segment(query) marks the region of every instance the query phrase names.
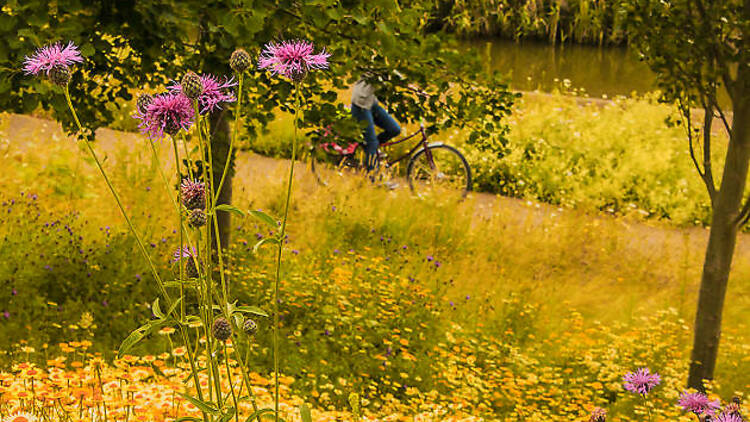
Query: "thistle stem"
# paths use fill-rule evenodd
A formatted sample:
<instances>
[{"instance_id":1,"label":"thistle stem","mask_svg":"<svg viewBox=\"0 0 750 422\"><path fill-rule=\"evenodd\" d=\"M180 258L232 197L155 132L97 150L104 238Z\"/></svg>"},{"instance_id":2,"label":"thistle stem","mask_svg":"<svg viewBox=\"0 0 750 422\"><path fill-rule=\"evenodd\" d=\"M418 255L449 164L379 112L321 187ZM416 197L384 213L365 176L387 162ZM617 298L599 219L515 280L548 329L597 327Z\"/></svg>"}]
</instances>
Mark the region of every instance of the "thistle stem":
<instances>
[{"instance_id":1,"label":"thistle stem","mask_svg":"<svg viewBox=\"0 0 750 422\"><path fill-rule=\"evenodd\" d=\"M278 250L276 266L274 292L274 323L273 330L274 382L275 386L274 391L274 400L275 420L278 422L279 418L278 410L279 408L279 352L278 348L279 336L279 300L280 270L282 259L282 254L292 190L296 152L299 110L301 106L299 91L299 83L295 83L295 89L296 105L294 115L294 133L290 166L285 205L281 228L278 238Z\"/></svg>"},{"instance_id":2,"label":"thistle stem","mask_svg":"<svg viewBox=\"0 0 750 422\"><path fill-rule=\"evenodd\" d=\"M207 166L204 177L206 181L206 198L207 202L206 207L210 219L216 219L213 198L213 191L214 185L212 165L211 146L210 132L206 126L206 122L201 117L197 100L193 100L193 104L195 113L199 139L199 146L205 142L206 149L205 154ZM209 327L213 327L213 297L212 290L213 284L212 277L213 273L212 258L212 242L215 242L212 236L210 223L206 227L206 260L207 262L205 271L208 290L207 289ZM218 365L213 356L214 344L211 335L207 335L207 342L209 353L208 357L213 375L217 396L217 403L221 408L222 402L222 393L220 375ZM206 131L204 140L201 124L202 120Z\"/></svg>"},{"instance_id":3,"label":"thistle stem","mask_svg":"<svg viewBox=\"0 0 750 422\"><path fill-rule=\"evenodd\" d=\"M161 278L138 233L124 208L117 192L103 168L99 159L89 141L85 140L86 145L100 172L112 194L135 239L138 246L142 254L146 260L159 289L166 302L168 309L172 309L172 301ZM80 133L84 131L72 103L69 92L68 86L64 86L64 92L67 103ZM202 394L198 379L198 373L191 358L192 370L196 386L198 396L202 401ZM187 345L187 338L182 324L178 324L183 338ZM208 415L204 413L204 420L208 422ZM172 310L172 314L176 314L176 310Z\"/></svg>"},{"instance_id":4,"label":"thistle stem","mask_svg":"<svg viewBox=\"0 0 750 422\"><path fill-rule=\"evenodd\" d=\"M231 375L231 369L229 364L229 360L226 342L224 342L224 350L225 362L227 377L229 383L230 389L231 394L235 408L235 421L239 422L239 406L238 402L237 397L234 390L233 381Z\"/></svg>"},{"instance_id":5,"label":"thistle stem","mask_svg":"<svg viewBox=\"0 0 750 422\"><path fill-rule=\"evenodd\" d=\"M237 136L241 112L242 90L244 76L244 72L239 74L238 79L237 104L235 121L233 131L230 141L229 148L221 179L215 192L214 203L218 202L218 196L219 196L226 178L232 157L234 143Z\"/></svg>"},{"instance_id":6,"label":"thistle stem","mask_svg":"<svg viewBox=\"0 0 750 422\"><path fill-rule=\"evenodd\" d=\"M650 408L648 406L647 400L645 395L640 396L642 397L644 406L646 408L649 422L652 422L652 416Z\"/></svg>"}]
</instances>

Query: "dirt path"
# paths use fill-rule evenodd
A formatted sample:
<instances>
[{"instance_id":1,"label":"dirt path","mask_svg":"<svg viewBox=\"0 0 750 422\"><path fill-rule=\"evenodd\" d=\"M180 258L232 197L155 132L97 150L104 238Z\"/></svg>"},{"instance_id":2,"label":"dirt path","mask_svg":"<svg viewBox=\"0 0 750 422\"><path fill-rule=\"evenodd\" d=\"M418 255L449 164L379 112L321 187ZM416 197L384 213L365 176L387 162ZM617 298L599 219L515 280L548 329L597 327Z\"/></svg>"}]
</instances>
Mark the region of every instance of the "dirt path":
<instances>
[{"instance_id":1,"label":"dirt path","mask_svg":"<svg viewBox=\"0 0 750 422\"><path fill-rule=\"evenodd\" d=\"M631 247L646 250L670 248L683 248L686 241L691 243L693 247L704 249L708 236L708 230L700 227L676 228L662 222L648 222L631 220L609 216L605 214L560 208L547 204L504 197L486 193L473 193L471 198L475 204L475 211L478 219L491 219L497 210L503 210L505 216L509 214L520 224L545 224L564 214L572 214L583 218L596 220L616 226L629 241ZM279 181L270 179L277 177L288 164L287 160L265 157L249 152L240 152L238 156L237 169L238 177L251 179L255 183L260 180L270 182ZM8 130L9 137L23 139L33 135L38 139L64 139L65 137L60 127L56 122L22 115L11 115ZM97 149L111 157L121 142L134 143L144 142L145 138L136 134L100 128L97 132ZM750 258L750 234L741 234L738 240L736 259ZM26 151L27 145L11 142L7 147L22 155ZM300 162L297 173L299 178L310 178L309 169Z\"/></svg>"}]
</instances>

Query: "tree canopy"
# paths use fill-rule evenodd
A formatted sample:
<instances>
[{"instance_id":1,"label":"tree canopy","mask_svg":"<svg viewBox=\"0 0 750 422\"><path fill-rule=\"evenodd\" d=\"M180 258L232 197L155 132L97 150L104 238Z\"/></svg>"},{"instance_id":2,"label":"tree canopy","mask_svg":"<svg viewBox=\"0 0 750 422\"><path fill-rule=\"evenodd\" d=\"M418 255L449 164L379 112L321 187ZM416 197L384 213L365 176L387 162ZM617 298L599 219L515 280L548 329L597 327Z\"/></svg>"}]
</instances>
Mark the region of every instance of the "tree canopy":
<instances>
[{"instance_id":1,"label":"tree canopy","mask_svg":"<svg viewBox=\"0 0 750 422\"><path fill-rule=\"evenodd\" d=\"M337 101L337 92L365 73L380 85L378 96L391 105L395 118L405 122L423 116L435 124L433 131L455 126L471 128L473 141L484 143L501 153L505 132L501 118L509 112L513 97L499 75L486 73L475 55L467 54L445 33L426 34L423 28L431 15L424 2L311 0L303 2L255 0L119 1L105 2L66 0L51 2L40 0L9 0L0 12L0 35L8 41L0 47L0 107L8 111L30 113L39 107L50 108L67 129L73 129L63 98L41 81L25 77L19 69L25 55L50 42L71 40L80 46L86 62L74 76L70 89L83 123L92 129L109 124L117 116L118 102L130 101L134 93L142 88L158 89L170 80L177 80L187 70L229 75L228 57L235 48L243 47L256 58L265 42L291 38L305 38L332 53L332 70L316 74L304 82L306 103L305 124L314 125L342 116L343 105ZM264 72L254 71L246 75L243 112L251 133L271 121L274 110L291 105L291 83L270 78Z\"/></svg>"}]
</instances>

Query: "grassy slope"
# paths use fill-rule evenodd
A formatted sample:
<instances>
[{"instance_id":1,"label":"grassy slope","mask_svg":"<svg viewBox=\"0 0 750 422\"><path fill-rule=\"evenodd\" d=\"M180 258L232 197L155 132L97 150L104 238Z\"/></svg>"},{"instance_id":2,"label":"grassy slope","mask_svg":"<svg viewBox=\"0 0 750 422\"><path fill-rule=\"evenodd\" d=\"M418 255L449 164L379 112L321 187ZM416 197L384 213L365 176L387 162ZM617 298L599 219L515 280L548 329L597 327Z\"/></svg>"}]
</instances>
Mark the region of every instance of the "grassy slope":
<instances>
[{"instance_id":1,"label":"grassy slope","mask_svg":"<svg viewBox=\"0 0 750 422\"><path fill-rule=\"evenodd\" d=\"M524 333L526 345L530 341L554 345L552 339L575 328L578 318L571 318L571 309L580 312L580 323L594 330L589 334L600 341L607 337L596 333L599 322L612 327L636 327L643 324L642 317L670 307L686 326L691 323L706 236L703 229L675 229L649 226L627 219L606 217L530 203L478 195L461 204L438 204L413 198L406 191L388 192L370 187L358 179L342 178L328 188L318 187L307 173L300 171L291 218L291 244L312 259L321 261L335 250L354 249L372 257L393 255L393 245L408 245L408 252L394 269L399 277L411 276L427 285L447 282L437 301L461 303L450 317L462 325L476 327L490 335L508 327L508 304L515 301L530 305L534 316ZM96 224L124 225L91 165L75 160L75 150L67 139L49 135L56 132L54 124L44 130L34 121L15 123L1 148L4 172L0 178L2 190L9 193L29 189L52 198L60 209L75 207ZM154 238L167 234L171 228L168 206L160 206L161 186L147 168L136 163L149 163L149 151L140 137L108 131L101 133L101 145L109 154L108 164L126 199L138 217L139 225ZM742 238L731 282L725 317L725 332L736 340L723 348L718 374L725 394L748 389L747 361L740 358L749 341L742 333L747 330L750 267L746 258L750 250L747 238ZM244 154L239 157L235 201L240 207L279 210L285 162ZM688 348L689 336L684 333L675 344L683 360ZM442 263L439 272L424 262L428 254ZM59 190L60 185L76 187L72 201L67 200L69 192ZM553 353L552 349L541 347L538 353ZM476 300L461 300L468 295Z\"/></svg>"}]
</instances>

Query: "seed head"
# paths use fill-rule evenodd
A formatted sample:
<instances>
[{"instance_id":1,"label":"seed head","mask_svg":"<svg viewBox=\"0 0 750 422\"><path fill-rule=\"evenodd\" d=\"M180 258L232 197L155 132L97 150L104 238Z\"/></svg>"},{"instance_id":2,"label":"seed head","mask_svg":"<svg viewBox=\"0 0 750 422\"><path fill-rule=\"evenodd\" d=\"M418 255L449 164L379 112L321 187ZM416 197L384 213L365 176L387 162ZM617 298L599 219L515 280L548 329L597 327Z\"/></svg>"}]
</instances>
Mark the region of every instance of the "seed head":
<instances>
[{"instance_id":1,"label":"seed head","mask_svg":"<svg viewBox=\"0 0 750 422\"><path fill-rule=\"evenodd\" d=\"M251 336L254 335L257 331L258 327L255 321L251 319L246 319L243 324L243 329L246 334Z\"/></svg>"},{"instance_id":2,"label":"seed head","mask_svg":"<svg viewBox=\"0 0 750 422\"><path fill-rule=\"evenodd\" d=\"M201 209L205 209L206 203L205 183L193 181L186 179L181 183L181 193L183 204L188 210Z\"/></svg>"},{"instance_id":3,"label":"seed head","mask_svg":"<svg viewBox=\"0 0 750 422\"><path fill-rule=\"evenodd\" d=\"M191 226L195 228L199 228L205 225L207 220L207 216L203 210L199 208L196 208L191 211L188 218L188 221Z\"/></svg>"},{"instance_id":4,"label":"seed head","mask_svg":"<svg viewBox=\"0 0 750 422\"><path fill-rule=\"evenodd\" d=\"M204 90L203 84L200 77L194 72L190 71L185 74L182 79L180 84L183 94L187 97L192 100L197 100Z\"/></svg>"},{"instance_id":5,"label":"seed head","mask_svg":"<svg viewBox=\"0 0 750 422\"><path fill-rule=\"evenodd\" d=\"M212 327L212 334L217 340L221 341L225 341L230 338L232 334L232 330L231 325L225 318L221 317L215 319L214 323Z\"/></svg>"},{"instance_id":6,"label":"seed head","mask_svg":"<svg viewBox=\"0 0 750 422\"><path fill-rule=\"evenodd\" d=\"M232 70L239 74L243 73L251 64L251 58L249 54L243 49L241 48L234 51L231 56L229 63Z\"/></svg>"},{"instance_id":7,"label":"seed head","mask_svg":"<svg viewBox=\"0 0 750 422\"><path fill-rule=\"evenodd\" d=\"M148 107L153 101L153 97L149 94L140 94L137 99L137 104L136 102L138 112L145 115L147 111Z\"/></svg>"},{"instance_id":8,"label":"seed head","mask_svg":"<svg viewBox=\"0 0 750 422\"><path fill-rule=\"evenodd\" d=\"M70 81L71 77L71 72L69 66L60 65L56 65L49 70L48 75L50 81L59 86L64 87L68 85Z\"/></svg>"}]
</instances>

